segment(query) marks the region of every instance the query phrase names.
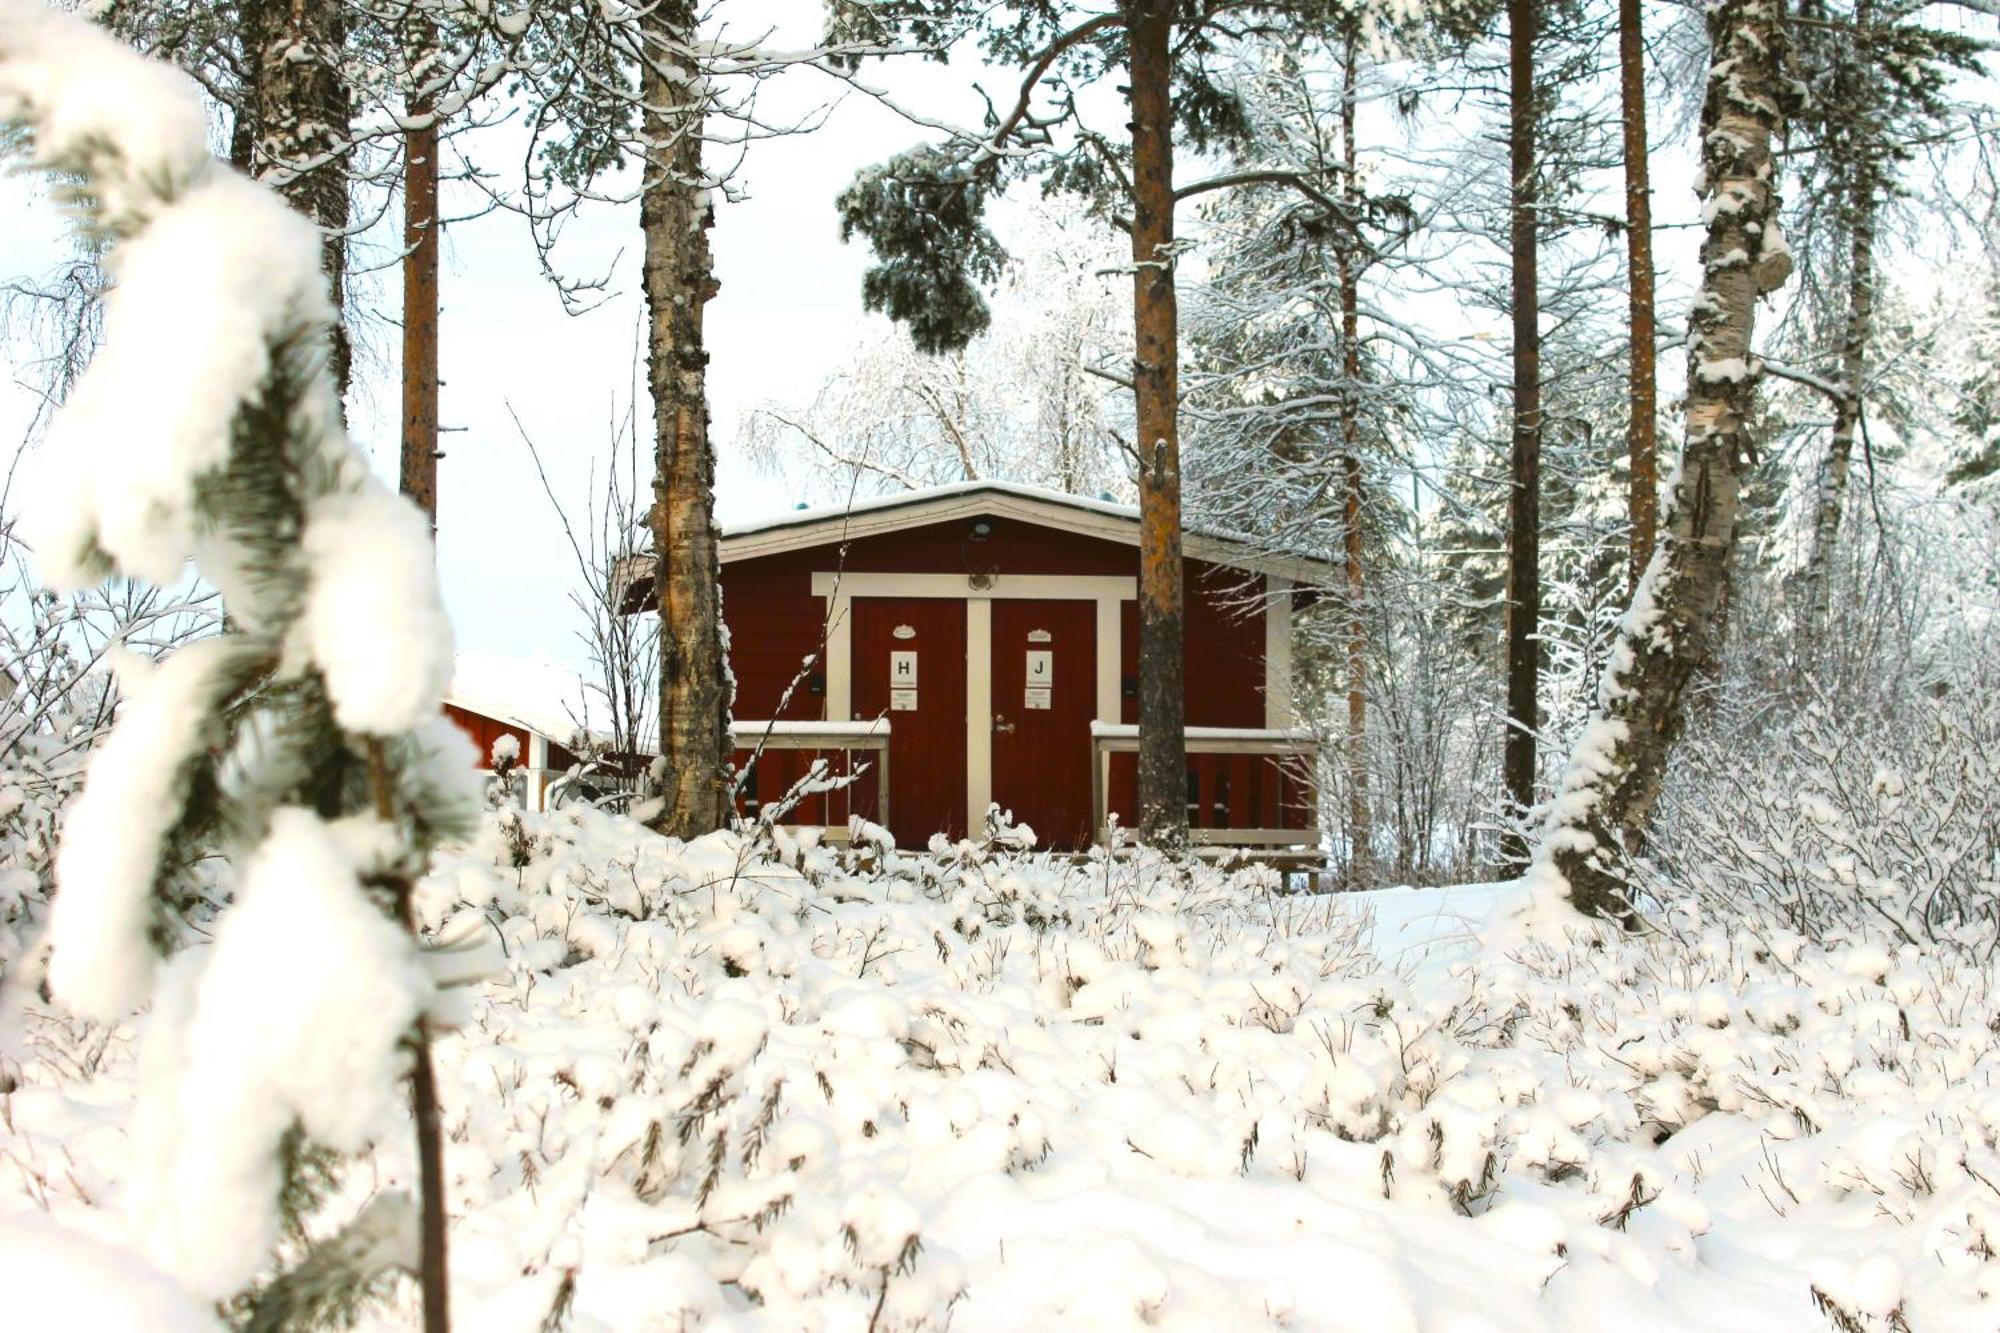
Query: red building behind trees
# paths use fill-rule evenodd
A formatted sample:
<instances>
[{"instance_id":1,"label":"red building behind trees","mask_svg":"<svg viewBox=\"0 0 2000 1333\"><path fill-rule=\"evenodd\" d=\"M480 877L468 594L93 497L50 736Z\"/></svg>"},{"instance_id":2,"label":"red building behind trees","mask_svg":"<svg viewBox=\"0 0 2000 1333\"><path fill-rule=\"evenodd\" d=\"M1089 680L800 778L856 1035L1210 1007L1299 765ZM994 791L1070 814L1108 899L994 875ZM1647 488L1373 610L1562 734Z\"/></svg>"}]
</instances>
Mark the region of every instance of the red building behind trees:
<instances>
[{"instance_id":1,"label":"red building behind trees","mask_svg":"<svg viewBox=\"0 0 2000 1333\"><path fill-rule=\"evenodd\" d=\"M885 818L900 846L983 833L989 802L1035 830L1039 846L1077 850L1103 834L1109 815L1128 825L1134 806L1138 674L1136 509L1003 483L966 483L783 517L727 531L721 549L724 618L729 631L738 766L756 761L741 795L746 815L780 802L816 759L868 768L849 790L814 794L780 817L786 823L840 825L846 811ZM1226 537L1191 531L1186 535L1187 619L1186 666L1190 822L1196 842L1308 850L1317 842L1308 735L1297 730L1291 703L1292 616L1296 585L1324 580L1318 561L1259 552Z\"/></svg>"}]
</instances>

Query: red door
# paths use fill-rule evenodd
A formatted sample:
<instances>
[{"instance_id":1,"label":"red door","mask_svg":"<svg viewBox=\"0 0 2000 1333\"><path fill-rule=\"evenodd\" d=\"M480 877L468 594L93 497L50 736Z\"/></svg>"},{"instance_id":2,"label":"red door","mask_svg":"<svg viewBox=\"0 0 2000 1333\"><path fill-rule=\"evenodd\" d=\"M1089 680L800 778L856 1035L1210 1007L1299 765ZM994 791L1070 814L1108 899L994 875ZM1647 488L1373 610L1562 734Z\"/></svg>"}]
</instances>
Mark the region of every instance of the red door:
<instances>
[{"instance_id":1,"label":"red door","mask_svg":"<svg viewBox=\"0 0 2000 1333\"><path fill-rule=\"evenodd\" d=\"M1087 601L996 600L992 604L992 791L995 802L1035 830L1039 847L1068 850L1084 849L1092 842L1091 722L1095 714L1096 676L1095 603Z\"/></svg>"},{"instance_id":2,"label":"red door","mask_svg":"<svg viewBox=\"0 0 2000 1333\"><path fill-rule=\"evenodd\" d=\"M966 832L966 602L962 599L856 598L851 603L851 703L857 720L886 716L890 721L889 826L900 847L922 849L936 832L957 839Z\"/></svg>"}]
</instances>

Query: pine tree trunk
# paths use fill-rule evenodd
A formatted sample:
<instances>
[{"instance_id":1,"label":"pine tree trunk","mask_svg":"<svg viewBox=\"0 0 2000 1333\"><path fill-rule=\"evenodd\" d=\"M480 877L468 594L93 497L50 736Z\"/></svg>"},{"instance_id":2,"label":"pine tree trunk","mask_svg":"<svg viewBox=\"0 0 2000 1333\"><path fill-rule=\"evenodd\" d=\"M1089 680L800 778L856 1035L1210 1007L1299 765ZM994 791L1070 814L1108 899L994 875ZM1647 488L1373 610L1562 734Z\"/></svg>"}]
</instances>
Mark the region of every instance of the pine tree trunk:
<instances>
[{"instance_id":1,"label":"pine tree trunk","mask_svg":"<svg viewBox=\"0 0 2000 1333\"><path fill-rule=\"evenodd\" d=\"M429 514L435 533L437 512L439 345L438 129L434 121L405 133L402 395L403 413L400 478L401 490ZM411 47L419 80L427 74L426 60L435 50L435 28L427 21L418 21ZM420 91L412 95L406 109L411 120L428 121L434 111L434 98Z\"/></svg>"},{"instance_id":2,"label":"pine tree trunk","mask_svg":"<svg viewBox=\"0 0 2000 1333\"><path fill-rule=\"evenodd\" d=\"M1751 348L1757 301L1788 279L1792 264L1779 232L1773 139L1782 132L1793 89L1784 67L1786 49L1783 0L1723 0L1706 14L1713 47L1700 139L1707 230L1702 249L1703 279L1690 315L1690 365L1682 455L1661 525L1658 546L1613 648L1595 712L1569 762L1545 828L1537 871L1553 870L1575 907L1608 917L1626 912L1625 850L1647 822L1663 779L1670 747L1682 728L1689 682L1711 664L1719 638L1714 622L1726 587L1756 387Z\"/></svg>"},{"instance_id":3,"label":"pine tree trunk","mask_svg":"<svg viewBox=\"0 0 2000 1333\"><path fill-rule=\"evenodd\" d=\"M648 56L641 78L645 137L651 157L640 202L644 249L643 284L649 319L648 379L655 410L656 448L654 523L661 655L659 724L664 801L653 825L668 835L689 838L725 827L729 814L728 694L721 634L718 540L713 511L714 459L708 432L702 317L715 289L707 233L713 219L701 163L702 90L684 79L697 22L692 0L668 0L651 8L644 21Z\"/></svg>"},{"instance_id":4,"label":"pine tree trunk","mask_svg":"<svg viewBox=\"0 0 2000 1333\"><path fill-rule=\"evenodd\" d=\"M1166 848L1183 846L1187 837L1183 622L1184 599L1178 438L1177 319L1173 243L1171 5L1165 0L1144 0L1128 9L1132 161L1136 416L1141 520L1141 569L1139 585L1140 667L1138 794L1140 834Z\"/></svg>"},{"instance_id":5,"label":"pine tree trunk","mask_svg":"<svg viewBox=\"0 0 2000 1333\"><path fill-rule=\"evenodd\" d=\"M1358 388L1361 374L1359 349L1358 276L1350 242L1343 241L1336 258L1342 329L1342 373L1347 388L1340 398L1339 419L1343 452L1343 563L1346 601L1347 768L1349 838L1351 849L1351 878L1366 883L1372 875L1372 824L1367 756L1367 630L1363 536L1364 492L1359 446ZM1360 24L1351 18L1345 23L1341 119L1344 203L1359 217L1361 200L1356 176L1357 158L1355 116Z\"/></svg>"},{"instance_id":6,"label":"pine tree trunk","mask_svg":"<svg viewBox=\"0 0 2000 1333\"><path fill-rule=\"evenodd\" d=\"M344 76L348 24L341 0L241 0L239 9L244 57L244 102L237 131L232 135L232 154L247 151L250 174L276 188L290 204L321 227L324 265L336 314L329 365L342 395L350 385L352 354L345 316L347 230L350 222L348 163L353 100Z\"/></svg>"},{"instance_id":7,"label":"pine tree trunk","mask_svg":"<svg viewBox=\"0 0 2000 1333\"><path fill-rule=\"evenodd\" d=\"M1640 0L1619 0L1621 94L1626 192L1630 342L1630 414L1628 430L1629 508L1630 537L1628 589L1636 590L1655 543L1658 515L1655 277L1652 253L1642 11Z\"/></svg>"},{"instance_id":8,"label":"pine tree trunk","mask_svg":"<svg viewBox=\"0 0 2000 1333\"><path fill-rule=\"evenodd\" d=\"M435 536L437 511L439 272L437 129L434 124L405 134L402 390L403 406L399 489L427 513ZM419 1280L424 1333L448 1333L450 1326L448 1235L441 1112L432 1053L432 1027L426 1016L419 1019L413 1053L412 1108L417 1130L421 1206ZM428 20L417 20L412 43L413 67L422 78L425 60L435 49L435 29ZM405 108L412 119L429 118L435 99L418 91ZM403 882L405 924L414 937L420 930L407 880ZM385 800L386 786L376 792L378 804Z\"/></svg>"},{"instance_id":9,"label":"pine tree trunk","mask_svg":"<svg viewBox=\"0 0 2000 1333\"><path fill-rule=\"evenodd\" d=\"M1537 122L1534 53L1539 15L1536 0L1509 0L1510 46L1510 127L1513 373L1510 510L1506 599L1506 727L1503 749L1503 783L1506 799L1518 815L1534 804L1538 721L1539 644L1539 477L1541 428L1536 157ZM1510 837L1506 855L1513 864L1525 866L1530 851L1524 839Z\"/></svg>"}]
</instances>

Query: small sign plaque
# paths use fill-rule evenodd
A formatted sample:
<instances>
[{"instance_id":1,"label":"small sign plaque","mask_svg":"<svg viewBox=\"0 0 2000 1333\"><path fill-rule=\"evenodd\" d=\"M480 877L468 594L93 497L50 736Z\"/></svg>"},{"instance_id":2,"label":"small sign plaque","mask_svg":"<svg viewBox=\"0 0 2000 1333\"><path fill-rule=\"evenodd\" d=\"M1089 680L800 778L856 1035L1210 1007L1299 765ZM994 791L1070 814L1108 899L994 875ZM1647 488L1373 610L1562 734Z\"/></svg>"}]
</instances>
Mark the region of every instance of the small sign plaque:
<instances>
[{"instance_id":1,"label":"small sign plaque","mask_svg":"<svg viewBox=\"0 0 2000 1333\"><path fill-rule=\"evenodd\" d=\"M913 688L892 688L890 706L892 711L916 711L918 706L917 699L917 690Z\"/></svg>"},{"instance_id":2,"label":"small sign plaque","mask_svg":"<svg viewBox=\"0 0 2000 1333\"><path fill-rule=\"evenodd\" d=\"M892 689L913 688L918 685L918 656L915 650L895 650L890 653L890 684Z\"/></svg>"},{"instance_id":3,"label":"small sign plaque","mask_svg":"<svg viewBox=\"0 0 2000 1333\"><path fill-rule=\"evenodd\" d=\"M1044 711L1051 709L1051 695L1053 672L1053 655L1050 649L1031 649L1026 652L1025 687L1024 707L1028 710Z\"/></svg>"}]
</instances>

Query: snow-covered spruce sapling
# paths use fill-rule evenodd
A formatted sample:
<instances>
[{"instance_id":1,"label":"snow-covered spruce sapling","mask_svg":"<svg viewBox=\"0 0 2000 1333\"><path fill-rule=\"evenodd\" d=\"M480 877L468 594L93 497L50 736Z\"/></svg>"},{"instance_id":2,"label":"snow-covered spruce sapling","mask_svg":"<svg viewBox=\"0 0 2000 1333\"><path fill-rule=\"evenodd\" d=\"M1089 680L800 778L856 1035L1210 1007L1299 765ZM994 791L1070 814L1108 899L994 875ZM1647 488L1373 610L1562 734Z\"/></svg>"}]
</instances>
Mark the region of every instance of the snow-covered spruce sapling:
<instances>
[{"instance_id":1,"label":"snow-covered spruce sapling","mask_svg":"<svg viewBox=\"0 0 2000 1333\"><path fill-rule=\"evenodd\" d=\"M10 144L56 181L79 226L108 250L103 346L52 427L32 543L52 585L81 587L113 573L168 585L193 563L227 607L225 631L125 673L123 709L70 812L56 866L49 984L76 1012L110 1021L152 1004L130 1204L153 1262L254 1327L293 1327L339 1317L402 1268L421 1268L427 1328L445 1321L441 1150L425 1017L435 990L409 911L410 884L439 838L468 829L477 809L469 756L440 714L452 653L423 516L376 481L346 436L327 361L331 320L316 230L267 191L210 159L205 111L191 84L83 22L24 0L0 0L0 112ZM422 1263L403 1240L418 1229L407 1201L377 1199L330 1241L312 1241L302 1222L332 1192L337 1154L360 1149L397 1121L398 1086L408 1078L415 1102L422 1190ZM190 865L217 849L235 864L233 902L204 924L208 945L176 954Z\"/></svg>"}]
</instances>

